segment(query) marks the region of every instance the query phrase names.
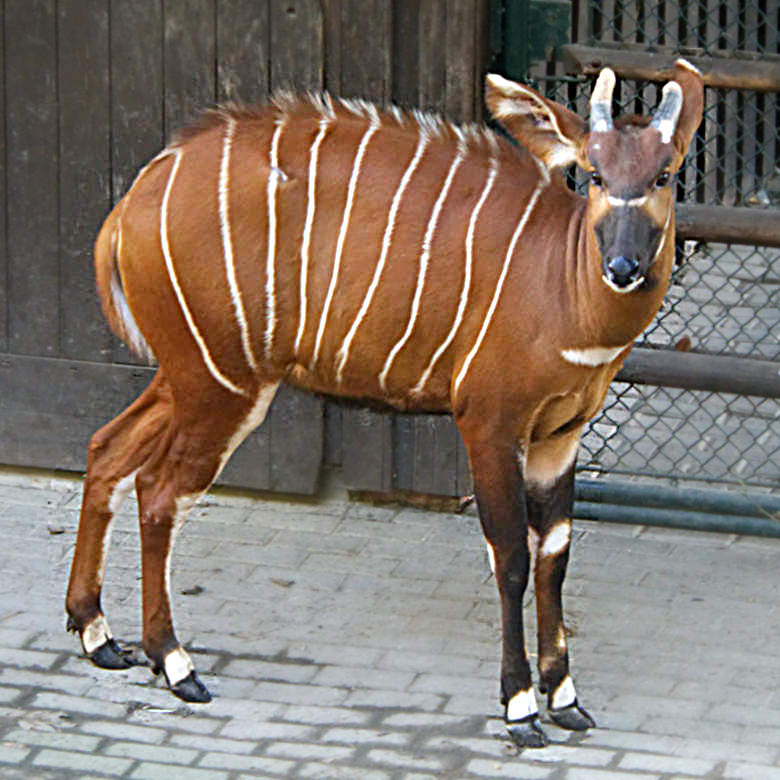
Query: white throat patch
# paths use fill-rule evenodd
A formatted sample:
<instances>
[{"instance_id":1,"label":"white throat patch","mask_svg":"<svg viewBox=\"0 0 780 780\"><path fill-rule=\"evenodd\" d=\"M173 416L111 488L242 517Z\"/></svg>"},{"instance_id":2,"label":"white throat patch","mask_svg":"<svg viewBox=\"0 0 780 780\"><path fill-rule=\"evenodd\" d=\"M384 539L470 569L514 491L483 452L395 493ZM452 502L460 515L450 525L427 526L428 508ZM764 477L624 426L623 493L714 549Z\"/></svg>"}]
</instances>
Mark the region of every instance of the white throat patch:
<instances>
[{"instance_id":1,"label":"white throat patch","mask_svg":"<svg viewBox=\"0 0 780 780\"><path fill-rule=\"evenodd\" d=\"M594 367L611 363L623 351L630 345L625 345L617 347L596 347L577 349L567 349L561 350L561 356L568 362L573 364Z\"/></svg>"}]
</instances>

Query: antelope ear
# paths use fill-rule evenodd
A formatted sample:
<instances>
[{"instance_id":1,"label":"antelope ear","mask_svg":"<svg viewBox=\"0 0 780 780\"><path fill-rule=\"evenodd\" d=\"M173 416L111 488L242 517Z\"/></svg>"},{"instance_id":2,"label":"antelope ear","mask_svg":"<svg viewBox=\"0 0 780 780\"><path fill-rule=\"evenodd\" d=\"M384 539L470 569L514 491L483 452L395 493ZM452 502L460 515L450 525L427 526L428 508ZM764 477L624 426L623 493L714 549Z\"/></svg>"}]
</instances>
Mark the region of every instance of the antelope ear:
<instances>
[{"instance_id":1,"label":"antelope ear","mask_svg":"<svg viewBox=\"0 0 780 780\"><path fill-rule=\"evenodd\" d=\"M530 88L504 78L496 74L489 74L486 79L486 103L492 114L512 135L519 143L551 169L567 166L577 161L580 147L586 132L586 123L576 114L557 103L546 99Z\"/></svg>"},{"instance_id":2,"label":"antelope ear","mask_svg":"<svg viewBox=\"0 0 780 780\"><path fill-rule=\"evenodd\" d=\"M676 150L684 157L702 118L704 99L704 89L702 76L700 71L684 59L678 59L675 63L673 80L679 84L682 92L683 102L673 139Z\"/></svg>"}]
</instances>

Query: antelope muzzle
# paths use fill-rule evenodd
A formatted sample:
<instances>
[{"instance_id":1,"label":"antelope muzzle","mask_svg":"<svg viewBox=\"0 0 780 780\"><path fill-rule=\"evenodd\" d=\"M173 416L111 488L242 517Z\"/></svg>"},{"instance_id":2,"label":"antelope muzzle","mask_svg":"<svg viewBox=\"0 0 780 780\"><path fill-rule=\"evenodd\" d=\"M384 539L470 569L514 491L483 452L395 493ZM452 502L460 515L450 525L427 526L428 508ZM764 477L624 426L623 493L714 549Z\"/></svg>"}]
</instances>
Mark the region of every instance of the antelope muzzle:
<instances>
[{"instance_id":1,"label":"antelope muzzle","mask_svg":"<svg viewBox=\"0 0 780 780\"><path fill-rule=\"evenodd\" d=\"M602 275L605 282L612 290L623 293L630 292L642 286L650 274L662 234L662 230L646 212L639 208L627 206L620 206L611 208L598 223L594 229L602 259Z\"/></svg>"}]
</instances>

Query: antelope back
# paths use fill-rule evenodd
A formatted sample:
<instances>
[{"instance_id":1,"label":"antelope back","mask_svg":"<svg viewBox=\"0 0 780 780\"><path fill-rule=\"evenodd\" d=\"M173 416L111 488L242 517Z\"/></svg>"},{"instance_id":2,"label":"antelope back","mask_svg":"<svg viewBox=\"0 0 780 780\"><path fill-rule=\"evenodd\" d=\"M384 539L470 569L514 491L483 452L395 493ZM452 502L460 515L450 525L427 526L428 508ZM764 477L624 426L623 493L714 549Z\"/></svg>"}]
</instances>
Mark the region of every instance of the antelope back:
<instances>
[{"instance_id":1,"label":"antelope back","mask_svg":"<svg viewBox=\"0 0 780 780\"><path fill-rule=\"evenodd\" d=\"M119 263L130 306L145 337L163 366L176 361L182 339L195 346L214 377L229 389L249 394L257 371L323 392L385 399L397 405L416 408L447 408L454 367L472 347L493 301L514 231L546 175L529 156L482 128L456 128L427 115L380 111L368 103L282 96L272 106L256 112L233 107L209 114L200 125L185 132L141 175L120 206L122 238ZM173 309L174 328L161 313Z\"/></svg>"}]
</instances>

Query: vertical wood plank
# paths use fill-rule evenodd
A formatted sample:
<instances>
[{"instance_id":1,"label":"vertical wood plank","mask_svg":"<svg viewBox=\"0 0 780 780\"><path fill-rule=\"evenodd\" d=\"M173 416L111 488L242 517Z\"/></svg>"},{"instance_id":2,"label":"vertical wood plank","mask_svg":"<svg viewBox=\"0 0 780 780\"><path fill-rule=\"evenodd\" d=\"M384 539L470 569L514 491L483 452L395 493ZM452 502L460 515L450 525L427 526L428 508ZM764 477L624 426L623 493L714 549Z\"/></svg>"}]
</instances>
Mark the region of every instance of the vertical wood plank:
<instances>
[{"instance_id":1,"label":"vertical wood plank","mask_svg":"<svg viewBox=\"0 0 780 780\"><path fill-rule=\"evenodd\" d=\"M414 417L414 443L413 462L414 466L413 491L437 495L456 495L457 459L457 445L458 433L452 418L439 415L419 415Z\"/></svg>"},{"instance_id":2,"label":"vertical wood plank","mask_svg":"<svg viewBox=\"0 0 780 780\"><path fill-rule=\"evenodd\" d=\"M6 3L5 12L6 146L8 287L8 350L15 353L55 356L59 349L58 143L57 135L56 5L52 0L31 0L27 2Z\"/></svg>"},{"instance_id":3,"label":"vertical wood plank","mask_svg":"<svg viewBox=\"0 0 780 780\"><path fill-rule=\"evenodd\" d=\"M287 386L282 386L277 394L269 418L270 444L270 488L275 491L308 494L316 492L323 453L324 434L323 419L323 404L322 399Z\"/></svg>"},{"instance_id":4,"label":"vertical wood plank","mask_svg":"<svg viewBox=\"0 0 780 780\"><path fill-rule=\"evenodd\" d=\"M463 497L472 494L474 490L468 455L466 448L461 436L458 435L457 442L456 495Z\"/></svg>"},{"instance_id":5,"label":"vertical wood plank","mask_svg":"<svg viewBox=\"0 0 780 780\"><path fill-rule=\"evenodd\" d=\"M597 21L600 25L600 30L598 36L598 41L620 42L620 37L617 29L620 19L619 4L620 0L603 0L603 2L599 3L596 12L599 16L593 21Z\"/></svg>"},{"instance_id":6,"label":"vertical wood plank","mask_svg":"<svg viewBox=\"0 0 780 780\"><path fill-rule=\"evenodd\" d=\"M389 101L392 93L391 77L392 73L391 49L392 43L392 6L387 0L341 0L341 46L340 93L347 97L362 97L382 103Z\"/></svg>"},{"instance_id":7,"label":"vertical wood plank","mask_svg":"<svg viewBox=\"0 0 780 780\"><path fill-rule=\"evenodd\" d=\"M341 0L322 0L324 40L324 66L323 71L325 88L333 95L342 95L341 84Z\"/></svg>"},{"instance_id":8,"label":"vertical wood plank","mask_svg":"<svg viewBox=\"0 0 780 780\"><path fill-rule=\"evenodd\" d=\"M482 49L485 42L480 31L484 31L480 24L484 10L481 3L475 3L469 0L447 0L446 6L445 63L445 77L446 89L443 109L448 117L458 122L465 122L475 119L476 95L481 92L480 76L482 53Z\"/></svg>"},{"instance_id":9,"label":"vertical wood plank","mask_svg":"<svg viewBox=\"0 0 780 780\"><path fill-rule=\"evenodd\" d=\"M340 94L347 97L355 96L370 99L381 103L389 100L392 94L392 25L391 4L385 0L341 0L328 6L328 12L338 10L340 17L338 36L340 48L339 74L327 69L328 84L337 80ZM367 490L389 490L392 486L392 415L388 412L378 412L366 409L344 408L342 416L343 474L348 487ZM329 46L329 52L335 38L332 19L327 23Z\"/></svg>"},{"instance_id":10,"label":"vertical wood plank","mask_svg":"<svg viewBox=\"0 0 780 780\"><path fill-rule=\"evenodd\" d=\"M486 108L484 102L484 80L488 70L490 55L490 0L475 0L474 40L475 38L472 79L474 84L472 112L469 118L475 121L482 121L486 113Z\"/></svg>"},{"instance_id":11,"label":"vertical wood plank","mask_svg":"<svg viewBox=\"0 0 780 780\"><path fill-rule=\"evenodd\" d=\"M658 46L661 42L661 17L664 11L664 2L652 2L649 0L642 0L641 4L642 14L642 27L646 43L650 46Z\"/></svg>"},{"instance_id":12,"label":"vertical wood plank","mask_svg":"<svg viewBox=\"0 0 780 780\"><path fill-rule=\"evenodd\" d=\"M215 0L177 0L176 3L164 3L164 69L165 125L167 136L195 119L203 110L216 103L215 30Z\"/></svg>"},{"instance_id":13,"label":"vertical wood plank","mask_svg":"<svg viewBox=\"0 0 780 780\"><path fill-rule=\"evenodd\" d=\"M359 490L374 490L385 491L392 488L392 414L388 412L379 412L367 409L345 409L343 417L343 471L347 487Z\"/></svg>"},{"instance_id":14,"label":"vertical wood plank","mask_svg":"<svg viewBox=\"0 0 780 780\"><path fill-rule=\"evenodd\" d=\"M4 205L0 210L0 352L6 352L8 348L7 329L8 310L7 297L8 261L6 235L6 206L7 202L6 179L6 148L5 121L0 121L0 202ZM0 0L0 73L1 83L5 85L5 52L4 45L5 17L4 0ZM5 90L0 88L0 117L6 117Z\"/></svg>"},{"instance_id":15,"label":"vertical wood plank","mask_svg":"<svg viewBox=\"0 0 780 780\"><path fill-rule=\"evenodd\" d=\"M249 103L262 101L267 98L270 90L270 28L268 0L217 0L217 43L216 47L217 65L217 97L219 102L234 101Z\"/></svg>"},{"instance_id":16,"label":"vertical wood plank","mask_svg":"<svg viewBox=\"0 0 780 780\"><path fill-rule=\"evenodd\" d=\"M757 142L757 129L760 119L757 109L756 93L747 91L741 91L738 96L742 104L739 114L742 121L740 175L740 197L743 203L749 200L755 189L755 161L760 152L760 147ZM757 46L758 10L755 2L748 2L741 13L743 24L742 46L748 50L755 50Z\"/></svg>"},{"instance_id":17,"label":"vertical wood plank","mask_svg":"<svg viewBox=\"0 0 780 780\"><path fill-rule=\"evenodd\" d=\"M109 329L102 315L95 288L91 248L102 220L110 206L111 187L109 135L110 131L108 1L104 0L61 0L57 3L58 17L59 91L59 153L61 336L61 354L66 357L97 361L111 358L112 341Z\"/></svg>"},{"instance_id":18,"label":"vertical wood plank","mask_svg":"<svg viewBox=\"0 0 780 780\"><path fill-rule=\"evenodd\" d=\"M418 91L419 108L437 113L444 113L447 87L446 49L448 44L447 37L448 26L447 22L448 4L445 0L422 0L419 5L418 48L419 52Z\"/></svg>"},{"instance_id":19,"label":"vertical wood plank","mask_svg":"<svg viewBox=\"0 0 780 780\"><path fill-rule=\"evenodd\" d=\"M313 90L317 91L323 88L323 44L324 36L322 15L319 0L287 0L287 3L272 2L270 14L271 44L271 89Z\"/></svg>"},{"instance_id":20,"label":"vertical wood plank","mask_svg":"<svg viewBox=\"0 0 780 780\"><path fill-rule=\"evenodd\" d=\"M767 107L765 118L766 135L765 140L765 152L767 159L765 172L767 176L771 176L780 159L780 113L780 100L766 98ZM771 0L767 4L766 31L765 30L766 51L773 54L780 54L780 3L776 0Z\"/></svg>"},{"instance_id":21,"label":"vertical wood plank","mask_svg":"<svg viewBox=\"0 0 780 780\"><path fill-rule=\"evenodd\" d=\"M780 143L780 134L778 130L778 119L780 119L780 102L770 94L762 93L758 99L760 110L761 157L757 172L760 176L760 187L764 188L780 162L778 155L778 143ZM777 0L768 0L765 5L765 14L762 14L758 27L755 47L757 51L774 54L780 51L780 37L778 33L778 24L780 20L780 9Z\"/></svg>"},{"instance_id":22,"label":"vertical wood plank","mask_svg":"<svg viewBox=\"0 0 780 780\"><path fill-rule=\"evenodd\" d=\"M419 107L419 87L418 83L420 38L419 33L419 5L417 0L396 0L393 10L392 79L392 101L406 109Z\"/></svg>"},{"instance_id":23,"label":"vertical wood plank","mask_svg":"<svg viewBox=\"0 0 780 780\"><path fill-rule=\"evenodd\" d=\"M111 159L112 179L112 201L117 202L129 188L139 169L161 149L165 142L163 107L164 103L163 80L163 29L162 0L139 0L129 3L124 0L111 0L110 7ZM114 339L113 360L120 363L141 363L119 340Z\"/></svg>"},{"instance_id":24,"label":"vertical wood plank","mask_svg":"<svg viewBox=\"0 0 780 780\"><path fill-rule=\"evenodd\" d=\"M395 414L393 420L393 483L395 489L413 491L414 473L414 419L413 415Z\"/></svg>"},{"instance_id":25,"label":"vertical wood plank","mask_svg":"<svg viewBox=\"0 0 780 780\"><path fill-rule=\"evenodd\" d=\"M719 91L718 112L718 122L720 129L717 159L720 166L721 183L719 189L721 202L725 205L734 206L737 200L738 159L735 146L738 132L737 111L737 95L735 90ZM724 47L730 51L736 50L739 44L738 27L738 10L730 2L723 7L723 14L726 23L722 33Z\"/></svg>"},{"instance_id":26,"label":"vertical wood plank","mask_svg":"<svg viewBox=\"0 0 780 780\"><path fill-rule=\"evenodd\" d=\"M576 43L586 43L592 40L593 34L592 13L590 0L574 0L574 5L572 15L573 24L572 35L572 41Z\"/></svg>"},{"instance_id":27,"label":"vertical wood plank","mask_svg":"<svg viewBox=\"0 0 780 780\"><path fill-rule=\"evenodd\" d=\"M285 2L222 2L216 5L217 14L216 31L217 36L218 90L220 97L248 101L262 100L273 90L283 88L318 90L322 88L323 46L322 14L316 0L289 0ZM316 491L324 445L324 402L319 398L284 386L278 393L263 425L250 435L231 460L226 479L240 479L245 484L278 491L310 494Z\"/></svg>"}]
</instances>

